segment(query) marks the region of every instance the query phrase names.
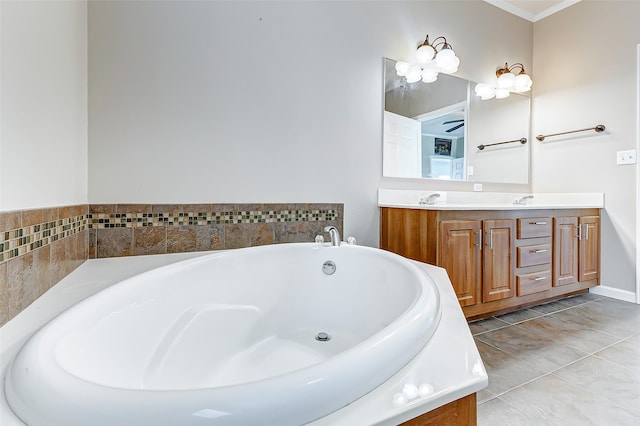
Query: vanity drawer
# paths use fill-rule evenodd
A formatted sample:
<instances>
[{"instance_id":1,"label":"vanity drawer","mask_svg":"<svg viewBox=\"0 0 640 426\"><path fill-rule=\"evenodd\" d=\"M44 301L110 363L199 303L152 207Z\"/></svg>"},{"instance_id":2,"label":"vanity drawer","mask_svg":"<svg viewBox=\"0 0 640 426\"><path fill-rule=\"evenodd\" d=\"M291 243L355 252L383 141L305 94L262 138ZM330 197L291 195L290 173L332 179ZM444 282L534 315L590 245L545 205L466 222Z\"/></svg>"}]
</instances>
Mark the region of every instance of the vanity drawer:
<instances>
[{"instance_id":1,"label":"vanity drawer","mask_svg":"<svg viewBox=\"0 0 640 426\"><path fill-rule=\"evenodd\" d=\"M532 245L519 247L517 249L517 267L524 267L551 263L551 244L540 244L536 245Z\"/></svg>"},{"instance_id":2,"label":"vanity drawer","mask_svg":"<svg viewBox=\"0 0 640 426\"><path fill-rule=\"evenodd\" d=\"M517 296L522 296L547 290L552 288L551 274L551 270L545 270L543 271L525 274L516 275Z\"/></svg>"},{"instance_id":3,"label":"vanity drawer","mask_svg":"<svg viewBox=\"0 0 640 426\"><path fill-rule=\"evenodd\" d=\"M517 221L517 238L520 239L544 237L550 237L552 234L552 219L549 217L541 217L537 218L519 218Z\"/></svg>"}]
</instances>

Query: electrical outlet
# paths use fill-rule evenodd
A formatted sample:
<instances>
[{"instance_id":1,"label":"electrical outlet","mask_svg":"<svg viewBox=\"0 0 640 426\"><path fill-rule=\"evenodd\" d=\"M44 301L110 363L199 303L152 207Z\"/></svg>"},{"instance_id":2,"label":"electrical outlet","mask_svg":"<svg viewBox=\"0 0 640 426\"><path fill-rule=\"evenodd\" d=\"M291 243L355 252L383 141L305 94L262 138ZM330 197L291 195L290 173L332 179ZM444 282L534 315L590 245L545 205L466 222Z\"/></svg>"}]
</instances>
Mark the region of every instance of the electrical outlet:
<instances>
[{"instance_id":1,"label":"electrical outlet","mask_svg":"<svg viewBox=\"0 0 640 426\"><path fill-rule=\"evenodd\" d=\"M478 183L477 183L473 185L473 191L477 192L481 192L483 189L482 184Z\"/></svg>"},{"instance_id":2,"label":"electrical outlet","mask_svg":"<svg viewBox=\"0 0 640 426\"><path fill-rule=\"evenodd\" d=\"M618 151L617 154L617 165L636 164L637 160L636 159L636 150L629 150L625 151Z\"/></svg>"}]
</instances>

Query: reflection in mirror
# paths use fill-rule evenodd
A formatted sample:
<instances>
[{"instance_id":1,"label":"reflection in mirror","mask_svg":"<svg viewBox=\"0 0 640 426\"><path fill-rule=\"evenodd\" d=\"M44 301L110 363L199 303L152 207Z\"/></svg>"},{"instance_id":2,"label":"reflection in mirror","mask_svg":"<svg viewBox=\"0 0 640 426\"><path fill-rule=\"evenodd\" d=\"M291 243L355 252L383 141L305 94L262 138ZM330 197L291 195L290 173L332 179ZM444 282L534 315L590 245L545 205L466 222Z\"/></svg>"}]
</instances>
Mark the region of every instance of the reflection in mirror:
<instances>
[{"instance_id":1,"label":"reflection in mirror","mask_svg":"<svg viewBox=\"0 0 640 426\"><path fill-rule=\"evenodd\" d=\"M383 168L383 176L393 177L451 179L464 179L464 171L466 106L469 88L467 81L450 75L440 74L437 81L432 83L407 83L405 77L398 77L395 71L395 61L385 59L385 94Z\"/></svg>"},{"instance_id":2,"label":"reflection in mirror","mask_svg":"<svg viewBox=\"0 0 640 426\"><path fill-rule=\"evenodd\" d=\"M421 178L512 183L527 183L529 171L529 145L511 144L487 148L483 151L477 150L477 145L529 137L529 98L520 94L505 99L482 101L470 94L473 85L470 81L449 75L439 75L437 81L432 83L407 83L403 77L398 77L395 71L395 61L385 58L385 100L383 146L383 175L387 177Z\"/></svg>"},{"instance_id":3,"label":"reflection in mirror","mask_svg":"<svg viewBox=\"0 0 640 426\"><path fill-rule=\"evenodd\" d=\"M525 184L529 182L529 135L530 97L514 93L507 98L501 99L481 100L477 95L470 98L470 108L468 138L474 143L469 145L467 152L468 166L468 180L480 182L503 182ZM477 145L490 144L521 139L527 138L527 144L521 144L520 142L488 147L483 150L478 149Z\"/></svg>"}]
</instances>

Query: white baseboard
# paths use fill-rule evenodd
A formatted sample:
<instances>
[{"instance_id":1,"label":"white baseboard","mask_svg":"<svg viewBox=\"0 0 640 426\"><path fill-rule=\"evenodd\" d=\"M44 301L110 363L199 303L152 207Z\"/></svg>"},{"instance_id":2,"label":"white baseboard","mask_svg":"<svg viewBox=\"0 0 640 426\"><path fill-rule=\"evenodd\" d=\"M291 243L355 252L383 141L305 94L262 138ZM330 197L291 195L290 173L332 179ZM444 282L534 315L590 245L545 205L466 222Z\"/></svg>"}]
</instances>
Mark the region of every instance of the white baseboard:
<instances>
[{"instance_id":1,"label":"white baseboard","mask_svg":"<svg viewBox=\"0 0 640 426\"><path fill-rule=\"evenodd\" d=\"M636 303L636 294L633 292L625 290L621 290L616 288L605 286L600 285L589 289L589 292L592 293L620 300L629 302Z\"/></svg>"}]
</instances>

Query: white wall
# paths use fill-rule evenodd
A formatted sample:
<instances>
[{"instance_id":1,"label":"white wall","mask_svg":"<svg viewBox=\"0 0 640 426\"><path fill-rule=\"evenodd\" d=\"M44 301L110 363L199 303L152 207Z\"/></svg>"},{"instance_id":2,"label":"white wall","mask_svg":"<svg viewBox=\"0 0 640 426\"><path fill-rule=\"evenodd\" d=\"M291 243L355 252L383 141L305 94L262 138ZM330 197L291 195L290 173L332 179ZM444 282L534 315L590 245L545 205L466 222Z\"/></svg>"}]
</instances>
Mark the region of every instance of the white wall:
<instances>
[{"instance_id":1,"label":"white wall","mask_svg":"<svg viewBox=\"0 0 640 426\"><path fill-rule=\"evenodd\" d=\"M368 245L378 245L377 188L441 188L471 190L472 184L465 182L436 182L382 178L383 57L412 60L417 45L429 33L432 39L444 34L462 60L458 76L477 81L492 79L495 69L505 62L523 62L529 71L532 61L532 24L478 0L449 2L336 2L316 1L294 2L89 2L89 199L91 203L142 202L345 202L345 233ZM512 185L485 185L485 190L512 189Z\"/></svg>"},{"instance_id":2,"label":"white wall","mask_svg":"<svg viewBox=\"0 0 640 426\"><path fill-rule=\"evenodd\" d=\"M533 189L537 192L605 192L605 207L602 226L602 284L629 292L635 291L636 209L636 166L616 166L616 151L636 148L636 71L636 47L640 39L640 27L637 20L640 15L640 2L625 2L583 1L536 23L534 27L534 69L533 135L553 133L590 127L600 124L607 126L606 134L585 133L566 138L551 138L544 144L534 140L532 153Z\"/></svg>"},{"instance_id":3,"label":"white wall","mask_svg":"<svg viewBox=\"0 0 640 426\"><path fill-rule=\"evenodd\" d=\"M85 1L18 1L2 0L0 4L1 62L0 85L1 89L0 140L0 211L87 203L87 10Z\"/></svg>"}]
</instances>

